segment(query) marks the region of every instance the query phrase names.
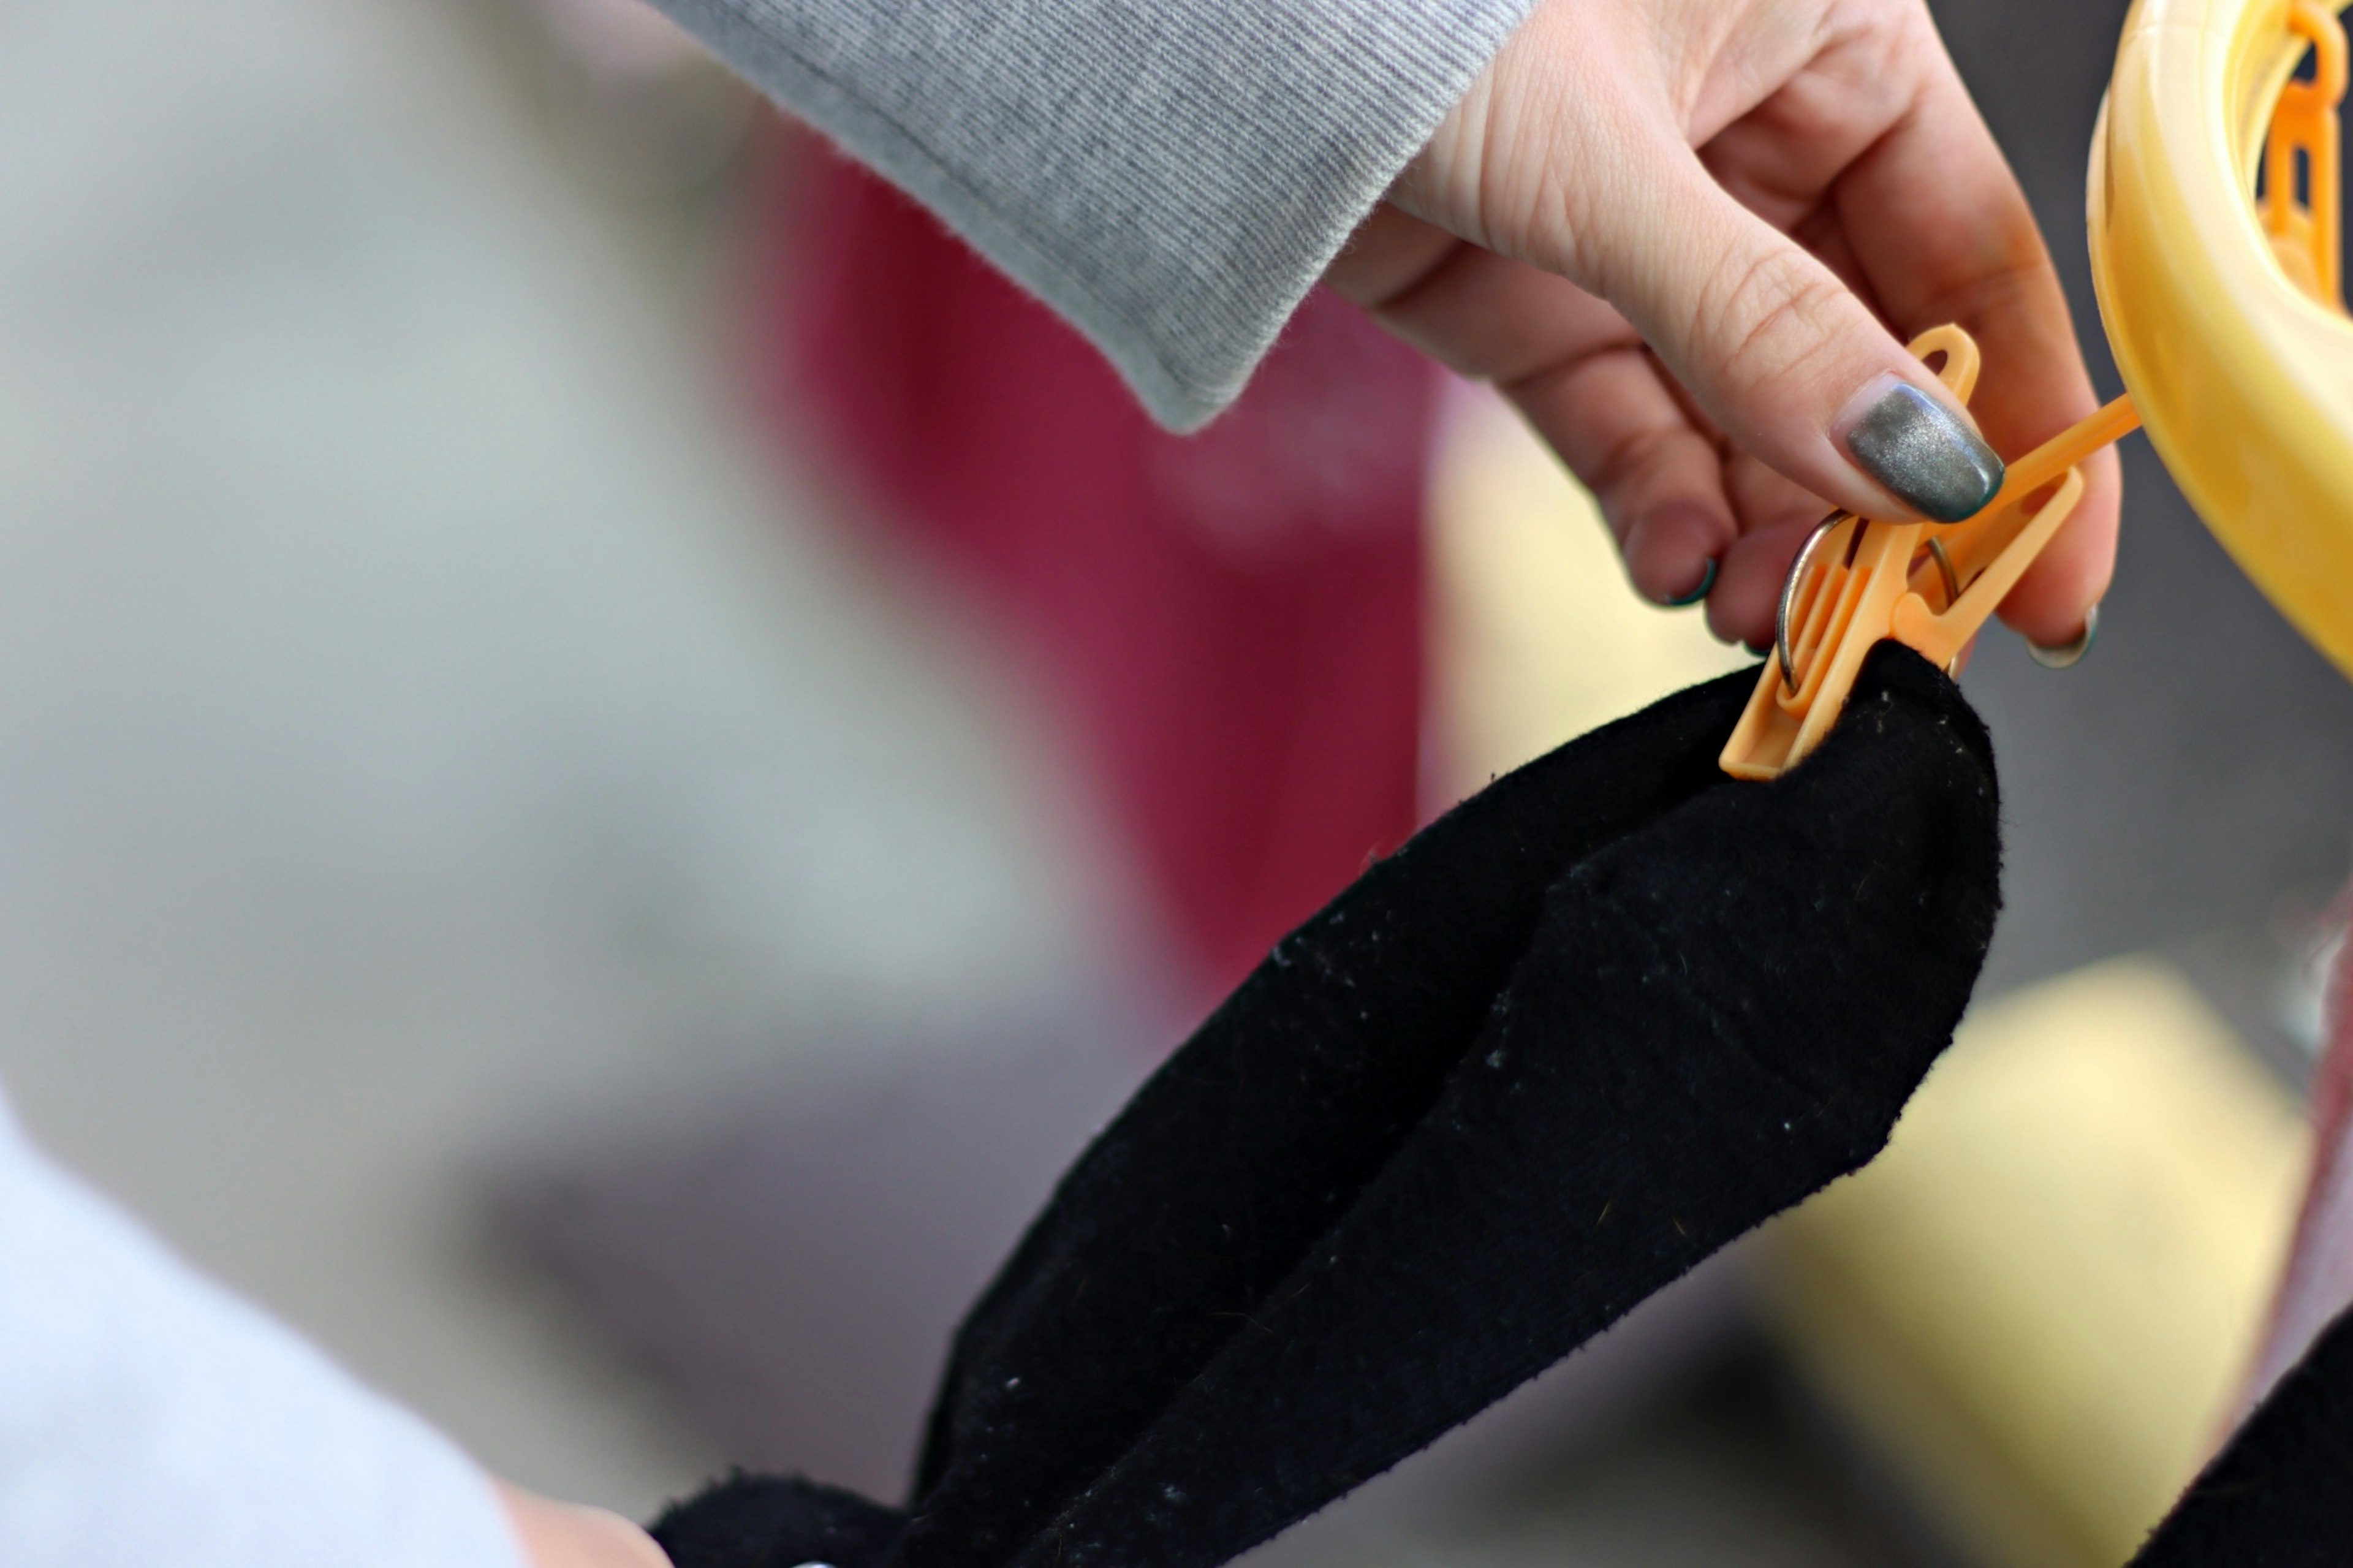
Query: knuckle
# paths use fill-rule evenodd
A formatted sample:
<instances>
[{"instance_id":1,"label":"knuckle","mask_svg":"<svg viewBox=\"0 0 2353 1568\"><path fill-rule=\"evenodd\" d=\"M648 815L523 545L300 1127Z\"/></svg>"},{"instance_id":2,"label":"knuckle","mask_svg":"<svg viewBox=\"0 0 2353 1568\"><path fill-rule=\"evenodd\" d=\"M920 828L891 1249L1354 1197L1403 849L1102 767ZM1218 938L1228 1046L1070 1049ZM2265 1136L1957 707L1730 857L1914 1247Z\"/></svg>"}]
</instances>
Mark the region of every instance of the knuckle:
<instances>
[{"instance_id":1,"label":"knuckle","mask_svg":"<svg viewBox=\"0 0 2353 1568\"><path fill-rule=\"evenodd\" d=\"M1682 444L1676 437L1683 433L1658 427L1648 427L1624 432L1602 447L1595 455L1584 478L1597 494L1620 502L1629 500L1638 479L1663 465L1663 461L1677 453Z\"/></svg>"},{"instance_id":2,"label":"knuckle","mask_svg":"<svg viewBox=\"0 0 2353 1568\"><path fill-rule=\"evenodd\" d=\"M1790 246L1771 246L1733 264L1702 300L1697 324L1725 395L1743 401L1764 395L1807 359L1809 351L1837 331L1849 293L1834 276Z\"/></svg>"},{"instance_id":3,"label":"knuckle","mask_svg":"<svg viewBox=\"0 0 2353 1568\"><path fill-rule=\"evenodd\" d=\"M2045 264L2038 245L2021 246L2002 259L1933 293L1922 311L1923 318L1974 325L2025 310L2034 304L2045 273Z\"/></svg>"}]
</instances>

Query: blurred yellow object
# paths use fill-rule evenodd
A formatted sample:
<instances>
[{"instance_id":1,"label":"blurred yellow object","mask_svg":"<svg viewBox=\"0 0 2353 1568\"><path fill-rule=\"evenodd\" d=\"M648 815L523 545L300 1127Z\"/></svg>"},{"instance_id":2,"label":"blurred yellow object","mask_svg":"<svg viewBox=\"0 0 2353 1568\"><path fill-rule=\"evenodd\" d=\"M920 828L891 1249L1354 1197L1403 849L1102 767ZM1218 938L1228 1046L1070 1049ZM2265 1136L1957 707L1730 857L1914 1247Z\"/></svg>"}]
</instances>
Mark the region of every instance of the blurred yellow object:
<instances>
[{"instance_id":1,"label":"blurred yellow object","mask_svg":"<svg viewBox=\"0 0 2353 1568\"><path fill-rule=\"evenodd\" d=\"M2093 270L2109 343L2157 452L2208 526L2267 598L2342 670L2353 675L2353 328L2338 300L2337 132L2333 101L2344 86L2344 42L2332 10L2314 0L2138 0L2128 16L2093 152L2088 205ZM2318 73L2310 85L2292 79L2299 60L2316 47ZM2274 156L2260 211L2256 178L2267 146ZM2298 201L2297 163L2308 162L2308 200Z\"/></svg>"},{"instance_id":2,"label":"blurred yellow object","mask_svg":"<svg viewBox=\"0 0 2353 1568\"><path fill-rule=\"evenodd\" d=\"M1490 393L1465 391L1449 418L1435 467L1430 513L1434 581L1433 686L1440 758L1431 789L1440 804L1451 804L1489 780L1604 722L1634 712L1674 690L1748 665L1753 656L1716 642L1706 631L1702 609L1664 610L1637 595L1593 500L1508 407Z\"/></svg>"},{"instance_id":3,"label":"blurred yellow object","mask_svg":"<svg viewBox=\"0 0 2353 1568\"><path fill-rule=\"evenodd\" d=\"M2112 1568L2128 1558L2206 1455L2245 1368L2287 1243L2307 1156L2304 1121L2287 1096L2180 977L2159 962L2128 958L2093 967L1989 1005L1974 1015L1915 1100L1881 1159L1788 1216L1768 1234L1759 1271L1767 1314L1810 1380L1943 1527L1979 1562L2007 1568Z\"/></svg>"}]
</instances>

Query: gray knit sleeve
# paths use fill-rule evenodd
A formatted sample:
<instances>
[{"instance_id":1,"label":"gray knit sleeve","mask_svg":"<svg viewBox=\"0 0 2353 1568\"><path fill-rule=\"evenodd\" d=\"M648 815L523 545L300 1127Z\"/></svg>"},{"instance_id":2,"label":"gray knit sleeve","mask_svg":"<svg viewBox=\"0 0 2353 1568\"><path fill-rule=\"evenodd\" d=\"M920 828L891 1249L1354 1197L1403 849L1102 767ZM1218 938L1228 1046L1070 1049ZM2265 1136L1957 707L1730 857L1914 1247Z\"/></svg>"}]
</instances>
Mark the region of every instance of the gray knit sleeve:
<instances>
[{"instance_id":1,"label":"gray knit sleeve","mask_svg":"<svg viewBox=\"0 0 2353 1568\"><path fill-rule=\"evenodd\" d=\"M917 198L1095 342L1160 421L1183 429L1200 424L1231 399L1332 257L1534 3L1522 0L657 0L666 10L754 81Z\"/></svg>"}]
</instances>

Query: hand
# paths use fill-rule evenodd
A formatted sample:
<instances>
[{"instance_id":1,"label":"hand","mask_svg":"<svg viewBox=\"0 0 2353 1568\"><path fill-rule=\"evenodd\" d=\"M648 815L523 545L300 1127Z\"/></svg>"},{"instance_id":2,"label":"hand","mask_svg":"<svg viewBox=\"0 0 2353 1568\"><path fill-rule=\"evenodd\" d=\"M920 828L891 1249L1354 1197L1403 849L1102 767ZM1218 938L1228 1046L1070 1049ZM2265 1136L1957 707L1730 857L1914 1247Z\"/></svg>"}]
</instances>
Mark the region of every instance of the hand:
<instances>
[{"instance_id":1,"label":"hand","mask_svg":"<svg viewBox=\"0 0 2353 1568\"><path fill-rule=\"evenodd\" d=\"M1921 0L1542 0L1331 270L1331 286L1461 372L1494 382L1599 498L1640 592L1662 603L1707 593L1710 628L1726 640L1769 641L1778 585L1806 531L1834 505L1889 519L1972 512L2000 473L1985 447L2015 457L2095 408L2061 289L2021 193L1957 76ZM2101 454L2078 512L2003 604L2002 617L2036 643L2073 638L2109 583L2121 492L2114 455ZM1950 320L1972 331L1986 353L1973 425L1902 345L1913 333Z\"/></svg>"},{"instance_id":2,"label":"hand","mask_svg":"<svg viewBox=\"0 0 2353 1568\"><path fill-rule=\"evenodd\" d=\"M605 1510L554 1502L501 1481L494 1485L532 1568L670 1568L670 1559L644 1531L623 1518Z\"/></svg>"}]
</instances>

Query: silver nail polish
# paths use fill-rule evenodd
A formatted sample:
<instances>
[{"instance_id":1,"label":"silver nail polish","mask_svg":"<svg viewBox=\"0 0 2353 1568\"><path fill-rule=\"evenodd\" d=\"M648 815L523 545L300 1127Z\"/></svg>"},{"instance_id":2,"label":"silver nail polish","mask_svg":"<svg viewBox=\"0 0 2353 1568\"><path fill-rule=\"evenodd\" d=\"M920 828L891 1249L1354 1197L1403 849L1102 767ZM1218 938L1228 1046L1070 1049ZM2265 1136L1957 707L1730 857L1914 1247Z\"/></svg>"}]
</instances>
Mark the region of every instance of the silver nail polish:
<instances>
[{"instance_id":1,"label":"silver nail polish","mask_svg":"<svg viewBox=\"0 0 2353 1568\"><path fill-rule=\"evenodd\" d=\"M1940 522L1956 522L1977 514L1999 491L2005 471L2001 459L1975 430L1929 394L1908 383L1896 380L1863 409L1845 437L1845 444L1860 468L1923 516Z\"/></svg>"}]
</instances>

